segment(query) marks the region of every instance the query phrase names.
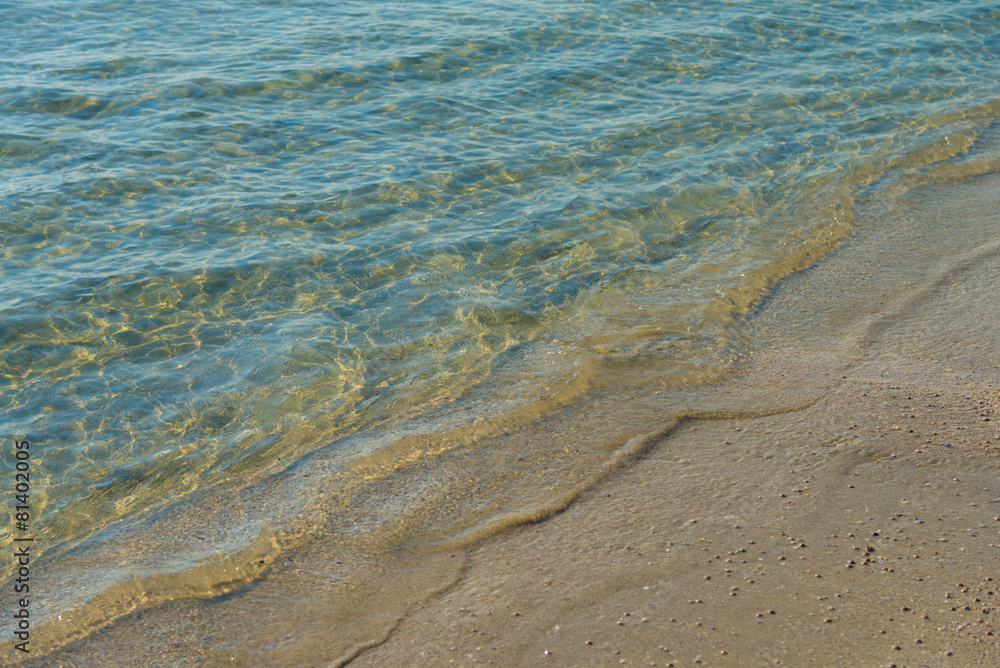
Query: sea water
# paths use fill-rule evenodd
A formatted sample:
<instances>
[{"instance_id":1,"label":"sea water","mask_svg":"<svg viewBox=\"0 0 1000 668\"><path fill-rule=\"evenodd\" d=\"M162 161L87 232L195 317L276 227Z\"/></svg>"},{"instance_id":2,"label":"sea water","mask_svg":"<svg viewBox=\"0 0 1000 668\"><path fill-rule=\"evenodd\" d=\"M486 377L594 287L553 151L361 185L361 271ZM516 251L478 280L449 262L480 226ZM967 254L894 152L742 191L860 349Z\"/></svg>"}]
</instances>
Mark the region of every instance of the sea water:
<instances>
[{"instance_id":1,"label":"sea water","mask_svg":"<svg viewBox=\"0 0 1000 668\"><path fill-rule=\"evenodd\" d=\"M4 505L15 507L15 438L31 441L30 522L0 526L3 549L30 535L41 580L34 619L56 644L146 605L241 591L312 549L328 564L320 589L333 596L371 562L416 545L455 545L550 512L596 478L629 444L699 406L697 389L733 374L753 346L740 322L778 281L828 253L859 224L858 203L974 150L1000 114L1000 11L990 2L470 2L92 2L0 6L0 426ZM623 405L610 420L591 409L617 401ZM0 567L9 583L15 565L8 558Z\"/></svg>"}]
</instances>

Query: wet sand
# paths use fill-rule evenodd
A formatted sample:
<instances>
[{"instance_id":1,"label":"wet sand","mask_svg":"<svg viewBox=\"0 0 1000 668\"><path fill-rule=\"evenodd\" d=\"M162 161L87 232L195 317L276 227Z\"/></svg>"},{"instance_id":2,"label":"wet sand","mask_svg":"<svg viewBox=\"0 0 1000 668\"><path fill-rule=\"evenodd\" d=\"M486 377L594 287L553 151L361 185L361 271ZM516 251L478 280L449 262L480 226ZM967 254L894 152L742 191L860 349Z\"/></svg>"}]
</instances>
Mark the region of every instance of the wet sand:
<instances>
[{"instance_id":1,"label":"wet sand","mask_svg":"<svg viewBox=\"0 0 1000 668\"><path fill-rule=\"evenodd\" d=\"M557 517L501 537L471 551L467 570L457 586L413 611L384 644L362 654L351 666L475 664L520 665L692 665L923 665L990 666L1000 661L996 621L1000 612L998 446L995 411L998 393L961 375L915 368L892 376L884 365L865 366L810 409L769 418L690 423Z\"/></svg>"},{"instance_id":2,"label":"wet sand","mask_svg":"<svg viewBox=\"0 0 1000 668\"><path fill-rule=\"evenodd\" d=\"M762 417L687 421L661 437L554 518L508 532L467 551L467 567L456 585L413 608L383 643L359 654L350 666L422 665L731 665L1000 666L1000 380L1000 245L997 241L999 179L986 175L907 194L894 215L904 222L850 242L840 252L782 286L753 322L758 336L798 313L811 313L794 336L783 334L762 350L743 384L788 399L800 388L810 405ZM906 208L916 215L940 218L941 246L906 229ZM968 220L975 221L960 240L945 237Z\"/></svg>"}]
</instances>

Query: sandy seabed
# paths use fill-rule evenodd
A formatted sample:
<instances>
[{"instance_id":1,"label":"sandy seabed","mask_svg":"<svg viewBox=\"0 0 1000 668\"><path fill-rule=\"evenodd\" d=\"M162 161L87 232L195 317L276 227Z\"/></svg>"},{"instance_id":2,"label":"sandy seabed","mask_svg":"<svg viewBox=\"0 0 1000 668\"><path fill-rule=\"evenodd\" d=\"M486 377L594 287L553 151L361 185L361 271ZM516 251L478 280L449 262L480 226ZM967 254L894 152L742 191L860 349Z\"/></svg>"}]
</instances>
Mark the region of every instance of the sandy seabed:
<instances>
[{"instance_id":1,"label":"sandy seabed","mask_svg":"<svg viewBox=\"0 0 1000 668\"><path fill-rule=\"evenodd\" d=\"M300 588L287 588L280 570L247 591L205 602L180 600L122 618L30 662L39 666L191 665L512 666L698 665L755 666L999 666L1000 662L1000 362L1000 179L995 164L984 160L893 190L859 207L857 232L835 252L777 286L743 325L753 351L738 374L718 388L717 404L743 407L725 417L689 419L639 438L629 457L552 518L508 530L470 547L441 555L441 587L417 587L405 597L405 580L422 581L416 571L392 571L403 585L371 584L384 602L399 594L368 623L356 606L339 619L320 595L310 597L311 571L302 569ZM260 610L270 596L280 619ZM627 420L628 407L610 413Z\"/></svg>"}]
</instances>

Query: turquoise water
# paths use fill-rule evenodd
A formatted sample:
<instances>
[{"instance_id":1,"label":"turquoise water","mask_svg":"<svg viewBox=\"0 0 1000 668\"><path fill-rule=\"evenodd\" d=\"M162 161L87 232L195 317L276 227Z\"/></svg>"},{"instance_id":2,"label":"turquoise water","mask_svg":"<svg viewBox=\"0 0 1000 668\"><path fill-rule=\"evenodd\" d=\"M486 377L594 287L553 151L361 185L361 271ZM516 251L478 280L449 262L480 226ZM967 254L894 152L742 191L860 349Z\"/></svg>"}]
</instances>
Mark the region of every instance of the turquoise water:
<instances>
[{"instance_id":1,"label":"turquoise water","mask_svg":"<svg viewBox=\"0 0 1000 668\"><path fill-rule=\"evenodd\" d=\"M969 149L1000 113L1000 12L989 2L759 3L612 2L590 3L197 2L121 3L97 1L0 7L0 254L0 434L34 443L33 532L52 569L94 544L128 540L144 523L235 485L261 486L305 456L328 460L327 492L379 476L358 463L377 456L383 473L452 446L462 428L513 429L628 378L628 364L655 364L669 393L724 377L746 350L739 319L779 280L831 250L855 225L854 202ZM89 582L87 592L47 591L43 611L50 616L147 573L174 574L238 553L267 532L289 531L284 506L206 524L198 546L181 541L169 554L68 572ZM597 470L585 457L572 471L581 483ZM364 501L344 522L366 525ZM413 447L415 437L440 438L434 448ZM13 470L13 448L3 448L3 467ZM0 539L8 545L16 531L5 524Z\"/></svg>"}]
</instances>

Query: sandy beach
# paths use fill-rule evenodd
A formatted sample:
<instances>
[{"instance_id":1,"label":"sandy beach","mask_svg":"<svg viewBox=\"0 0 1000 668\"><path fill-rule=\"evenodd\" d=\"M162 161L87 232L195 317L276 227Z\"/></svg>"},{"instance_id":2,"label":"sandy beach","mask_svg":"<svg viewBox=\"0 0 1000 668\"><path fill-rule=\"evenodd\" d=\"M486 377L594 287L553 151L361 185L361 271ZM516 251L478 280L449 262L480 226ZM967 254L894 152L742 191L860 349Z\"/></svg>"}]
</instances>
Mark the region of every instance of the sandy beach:
<instances>
[{"instance_id":1,"label":"sandy beach","mask_svg":"<svg viewBox=\"0 0 1000 668\"><path fill-rule=\"evenodd\" d=\"M414 608L384 642L361 653L350 666L467 665L991 666L1000 664L997 621L1000 610L1000 371L995 354L1000 345L999 246L987 234L996 223L997 178L982 175L945 190L934 187L908 194L900 205L918 210L937 196L940 220L978 220L984 235L965 252L887 233L855 239L839 253L784 285L753 323L760 333L798 308L821 314L763 352L743 387L788 398L799 388L808 406L762 417L688 420L660 438L554 518L509 532L467 552L467 566L456 586ZM899 286L900 277L923 282L916 290Z\"/></svg>"}]
</instances>

